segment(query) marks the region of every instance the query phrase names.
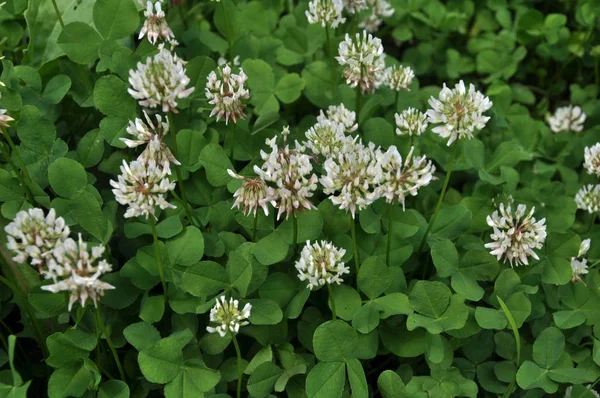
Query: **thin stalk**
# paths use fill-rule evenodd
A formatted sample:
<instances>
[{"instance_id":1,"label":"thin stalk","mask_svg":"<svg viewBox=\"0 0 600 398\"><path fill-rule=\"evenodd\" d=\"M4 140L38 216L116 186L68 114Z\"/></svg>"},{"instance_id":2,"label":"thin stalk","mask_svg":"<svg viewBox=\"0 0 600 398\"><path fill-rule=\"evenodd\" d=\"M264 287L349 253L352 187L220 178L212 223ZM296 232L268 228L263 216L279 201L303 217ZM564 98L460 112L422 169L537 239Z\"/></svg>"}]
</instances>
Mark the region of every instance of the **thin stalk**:
<instances>
[{"instance_id":1,"label":"thin stalk","mask_svg":"<svg viewBox=\"0 0 600 398\"><path fill-rule=\"evenodd\" d=\"M56 0L52 0L52 3L57 17L58 21L62 28L66 27L65 26L64 22L61 15L60 11L56 2Z\"/></svg>"},{"instance_id":2,"label":"thin stalk","mask_svg":"<svg viewBox=\"0 0 600 398\"><path fill-rule=\"evenodd\" d=\"M164 274L164 270L162 262L161 254L160 253L159 242L156 229L156 220L152 215L150 218L151 229L152 228L153 239L155 250L155 256L157 261L159 274L161 281L163 289L164 299L165 297L165 303L169 302L168 301L167 287Z\"/></svg>"},{"instance_id":3,"label":"thin stalk","mask_svg":"<svg viewBox=\"0 0 600 398\"><path fill-rule=\"evenodd\" d=\"M220 1L222 9L223 17L227 37L229 56L232 63L233 61L233 54L231 38L231 32L228 17L224 3L224 1Z\"/></svg>"},{"instance_id":4,"label":"thin stalk","mask_svg":"<svg viewBox=\"0 0 600 398\"><path fill-rule=\"evenodd\" d=\"M255 212L254 217L253 225L252 240L253 243L256 242L257 223L258 219L258 212Z\"/></svg>"},{"instance_id":5,"label":"thin stalk","mask_svg":"<svg viewBox=\"0 0 600 398\"><path fill-rule=\"evenodd\" d=\"M350 215L351 233L353 245L353 254L355 266L356 274L358 278L358 274L360 266L358 251L357 247L356 232L355 222L354 218Z\"/></svg>"},{"instance_id":6,"label":"thin stalk","mask_svg":"<svg viewBox=\"0 0 600 398\"><path fill-rule=\"evenodd\" d=\"M293 0L287 0L287 5L288 13L289 15L293 15L294 9L294 5Z\"/></svg>"},{"instance_id":7,"label":"thin stalk","mask_svg":"<svg viewBox=\"0 0 600 398\"><path fill-rule=\"evenodd\" d=\"M107 332L104 323L101 318L99 308L96 308L95 312L96 314L97 328L99 328L104 335L106 341L113 356L119 372L122 381L126 381L125 373L122 366L120 359L112 341L109 334ZM98 344L101 343L99 339Z\"/></svg>"},{"instance_id":8,"label":"thin stalk","mask_svg":"<svg viewBox=\"0 0 600 398\"><path fill-rule=\"evenodd\" d=\"M293 234L292 247L295 252L297 238L298 232L297 219L294 212L293 217Z\"/></svg>"},{"instance_id":9,"label":"thin stalk","mask_svg":"<svg viewBox=\"0 0 600 398\"><path fill-rule=\"evenodd\" d=\"M355 107L356 117L358 121L362 105L362 94L360 86L360 84L356 86L356 105Z\"/></svg>"},{"instance_id":10,"label":"thin stalk","mask_svg":"<svg viewBox=\"0 0 600 398\"><path fill-rule=\"evenodd\" d=\"M235 334L232 334L232 340L236 351L237 359L237 391L236 396L237 398L241 398L241 390L243 373L242 372L242 363L241 352Z\"/></svg>"},{"instance_id":11,"label":"thin stalk","mask_svg":"<svg viewBox=\"0 0 600 398\"><path fill-rule=\"evenodd\" d=\"M400 90L396 91L395 98L394 113L398 112L398 108L399 98Z\"/></svg>"},{"instance_id":12,"label":"thin stalk","mask_svg":"<svg viewBox=\"0 0 600 398\"><path fill-rule=\"evenodd\" d=\"M420 254L426 242L429 233L431 229L435 222L438 213L444 198L449 182L453 167L455 157L457 150L458 145L459 144L455 143L450 159L446 175L440 196L437 203L435 210L431 218L425 233L419 246L416 254Z\"/></svg>"},{"instance_id":13,"label":"thin stalk","mask_svg":"<svg viewBox=\"0 0 600 398\"><path fill-rule=\"evenodd\" d=\"M591 218L590 223L586 232L586 233L591 231L592 228L595 223L597 215L598 214L594 213Z\"/></svg>"},{"instance_id":14,"label":"thin stalk","mask_svg":"<svg viewBox=\"0 0 600 398\"><path fill-rule=\"evenodd\" d=\"M327 24L325 27L327 48L329 53L331 76L331 84L332 100L335 100L335 67L333 54L333 50L331 46L331 42L330 38L329 27Z\"/></svg>"},{"instance_id":15,"label":"thin stalk","mask_svg":"<svg viewBox=\"0 0 600 398\"><path fill-rule=\"evenodd\" d=\"M328 291L331 304L332 318L332 320L336 320L337 319L336 312L335 299L333 294L331 285L329 284L327 284Z\"/></svg>"},{"instance_id":16,"label":"thin stalk","mask_svg":"<svg viewBox=\"0 0 600 398\"><path fill-rule=\"evenodd\" d=\"M230 133L231 151L231 155L232 161L234 161L234 157L235 139L236 127L236 123L231 123Z\"/></svg>"},{"instance_id":17,"label":"thin stalk","mask_svg":"<svg viewBox=\"0 0 600 398\"><path fill-rule=\"evenodd\" d=\"M29 199L31 204L34 204L34 200L33 195L28 186L26 182L23 178L19 172L19 169L13 161L10 155L6 150L3 145L0 145L0 149L2 153L6 158L8 162L15 172L16 176L24 190L25 194Z\"/></svg>"},{"instance_id":18,"label":"thin stalk","mask_svg":"<svg viewBox=\"0 0 600 398\"><path fill-rule=\"evenodd\" d=\"M394 204L390 203L388 209L388 227L387 234L388 232L387 242L386 259L386 263L389 267L390 265L390 261L391 245L392 239L393 221L392 219L393 205Z\"/></svg>"},{"instance_id":19,"label":"thin stalk","mask_svg":"<svg viewBox=\"0 0 600 398\"><path fill-rule=\"evenodd\" d=\"M197 215L189 208L189 210L187 205L186 207L186 202L173 190L171 192L176 199L180 202L186 211L186 213L191 224L194 225L200 229L201 229L202 224L199 219Z\"/></svg>"},{"instance_id":20,"label":"thin stalk","mask_svg":"<svg viewBox=\"0 0 600 398\"><path fill-rule=\"evenodd\" d=\"M412 148L413 147L414 137L411 133L410 138L410 148Z\"/></svg>"}]
</instances>

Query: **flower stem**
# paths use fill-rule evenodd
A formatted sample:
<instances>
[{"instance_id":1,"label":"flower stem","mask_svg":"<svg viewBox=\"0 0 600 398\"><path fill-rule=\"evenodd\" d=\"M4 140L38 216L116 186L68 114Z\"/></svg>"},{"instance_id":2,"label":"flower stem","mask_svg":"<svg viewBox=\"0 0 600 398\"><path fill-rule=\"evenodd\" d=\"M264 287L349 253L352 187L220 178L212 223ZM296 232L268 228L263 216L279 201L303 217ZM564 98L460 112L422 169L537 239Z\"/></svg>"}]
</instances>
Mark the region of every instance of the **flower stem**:
<instances>
[{"instance_id":1,"label":"flower stem","mask_svg":"<svg viewBox=\"0 0 600 398\"><path fill-rule=\"evenodd\" d=\"M586 233L589 232L590 232L594 225L598 214L594 213L591 218L590 221L590 223L587 230L586 229Z\"/></svg>"},{"instance_id":2,"label":"flower stem","mask_svg":"<svg viewBox=\"0 0 600 398\"><path fill-rule=\"evenodd\" d=\"M395 100L394 111L395 113L398 112L398 107L400 90L396 91Z\"/></svg>"},{"instance_id":3,"label":"flower stem","mask_svg":"<svg viewBox=\"0 0 600 398\"><path fill-rule=\"evenodd\" d=\"M446 175L440 196L437 203L435 210L431 218L427 228L418 248L417 254L421 253L422 250L426 242L428 235L434 224L438 213L445 196L445 195L449 182L453 167L455 156L457 151L458 143L455 143L450 159L447 170Z\"/></svg>"},{"instance_id":4,"label":"flower stem","mask_svg":"<svg viewBox=\"0 0 600 398\"><path fill-rule=\"evenodd\" d=\"M362 105L362 94L360 86L360 84L356 86L356 104L355 109L357 122L359 119L359 117Z\"/></svg>"},{"instance_id":5,"label":"flower stem","mask_svg":"<svg viewBox=\"0 0 600 398\"><path fill-rule=\"evenodd\" d=\"M293 215L293 235L292 246L292 250L295 251L298 232L297 219L295 213Z\"/></svg>"},{"instance_id":6,"label":"flower stem","mask_svg":"<svg viewBox=\"0 0 600 398\"><path fill-rule=\"evenodd\" d=\"M393 205L394 204L390 203L388 209L388 227L387 234L388 232L387 242L386 259L386 263L389 267L390 265L390 261L391 245L392 239L393 221L392 217L393 209Z\"/></svg>"},{"instance_id":7,"label":"flower stem","mask_svg":"<svg viewBox=\"0 0 600 398\"><path fill-rule=\"evenodd\" d=\"M357 279L360 266L358 251L357 247L356 232L355 221L351 214L350 216L351 232L351 233L353 245L353 254Z\"/></svg>"},{"instance_id":8,"label":"flower stem","mask_svg":"<svg viewBox=\"0 0 600 398\"><path fill-rule=\"evenodd\" d=\"M99 308L96 308L95 313L96 313L97 329L100 329L105 338L106 341L113 356L118 369L121 380L126 381L125 373L123 369L122 365L117 352L113 344L109 334L107 332L104 323L101 318ZM98 332L97 335L100 336L100 332ZM98 340L98 345L100 344L100 340Z\"/></svg>"},{"instance_id":9,"label":"flower stem","mask_svg":"<svg viewBox=\"0 0 600 398\"><path fill-rule=\"evenodd\" d=\"M335 69L333 51L331 44L329 29L329 25L326 25L325 29L326 35L326 39L327 49L329 53L331 76L331 85L332 99L334 102L335 98L335 88L336 84L335 80Z\"/></svg>"},{"instance_id":10,"label":"flower stem","mask_svg":"<svg viewBox=\"0 0 600 398\"><path fill-rule=\"evenodd\" d=\"M52 0L52 3L57 17L58 21L62 28L66 27L65 26L64 22L61 15L60 11L56 2L56 0Z\"/></svg>"},{"instance_id":11,"label":"flower stem","mask_svg":"<svg viewBox=\"0 0 600 398\"><path fill-rule=\"evenodd\" d=\"M287 0L287 5L288 13L289 15L293 15L294 9L294 5L293 0Z\"/></svg>"},{"instance_id":12,"label":"flower stem","mask_svg":"<svg viewBox=\"0 0 600 398\"><path fill-rule=\"evenodd\" d=\"M234 157L235 139L236 127L236 123L232 123L231 126L230 130L231 154L232 162L234 161Z\"/></svg>"},{"instance_id":13,"label":"flower stem","mask_svg":"<svg viewBox=\"0 0 600 398\"><path fill-rule=\"evenodd\" d=\"M155 255L158 267L159 274L161 281L163 289L164 299L165 297L165 303L169 302L168 301L167 287L164 274L164 270L162 262L162 258L160 252L158 236L157 237L156 222L154 216L150 216L150 222L152 230L154 246L155 248Z\"/></svg>"},{"instance_id":14,"label":"flower stem","mask_svg":"<svg viewBox=\"0 0 600 398\"><path fill-rule=\"evenodd\" d=\"M231 32L227 13L224 1L220 1L222 9L223 17L226 33L228 45L229 55L231 61L233 62L233 54L231 38Z\"/></svg>"},{"instance_id":15,"label":"flower stem","mask_svg":"<svg viewBox=\"0 0 600 398\"><path fill-rule=\"evenodd\" d=\"M255 212L254 217L253 225L252 240L253 244L256 240L257 225L258 217L258 212Z\"/></svg>"},{"instance_id":16,"label":"flower stem","mask_svg":"<svg viewBox=\"0 0 600 398\"><path fill-rule=\"evenodd\" d=\"M332 320L336 320L337 319L336 312L335 299L333 293L332 288L330 284L327 284L328 291L331 304L332 318Z\"/></svg>"},{"instance_id":17,"label":"flower stem","mask_svg":"<svg viewBox=\"0 0 600 398\"><path fill-rule=\"evenodd\" d=\"M241 353L236 337L236 335L232 333L232 340L236 351L237 359L237 391L236 396L237 398L241 398L241 390L243 373L242 372L242 362Z\"/></svg>"},{"instance_id":18,"label":"flower stem","mask_svg":"<svg viewBox=\"0 0 600 398\"><path fill-rule=\"evenodd\" d=\"M414 139L414 135L411 134L410 137L410 147L408 148L412 148L413 146Z\"/></svg>"}]
</instances>

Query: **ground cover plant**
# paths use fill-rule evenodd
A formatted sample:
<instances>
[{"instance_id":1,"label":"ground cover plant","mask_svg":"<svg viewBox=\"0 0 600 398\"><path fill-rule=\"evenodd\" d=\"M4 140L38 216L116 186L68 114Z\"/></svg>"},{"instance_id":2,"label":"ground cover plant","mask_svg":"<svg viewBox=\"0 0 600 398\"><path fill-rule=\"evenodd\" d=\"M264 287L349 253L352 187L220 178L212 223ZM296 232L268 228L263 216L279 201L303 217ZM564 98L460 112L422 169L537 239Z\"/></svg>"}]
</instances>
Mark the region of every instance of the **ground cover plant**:
<instances>
[{"instance_id":1,"label":"ground cover plant","mask_svg":"<svg viewBox=\"0 0 600 398\"><path fill-rule=\"evenodd\" d=\"M223 0L219 1L55 0L7 0L0 9L1 86L0 91L0 221L0 397L8 397L385 397L596 397L600 375L600 187L600 49L598 0L447 0Z\"/></svg>"}]
</instances>

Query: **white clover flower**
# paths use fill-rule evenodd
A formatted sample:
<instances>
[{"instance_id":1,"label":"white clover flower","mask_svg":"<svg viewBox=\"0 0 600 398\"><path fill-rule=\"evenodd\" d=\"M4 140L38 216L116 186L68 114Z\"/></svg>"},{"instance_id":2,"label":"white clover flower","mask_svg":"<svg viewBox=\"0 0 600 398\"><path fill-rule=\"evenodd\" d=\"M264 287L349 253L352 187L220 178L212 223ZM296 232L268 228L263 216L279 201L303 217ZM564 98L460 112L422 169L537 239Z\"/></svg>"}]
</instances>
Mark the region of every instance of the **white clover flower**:
<instances>
[{"instance_id":1,"label":"white clover flower","mask_svg":"<svg viewBox=\"0 0 600 398\"><path fill-rule=\"evenodd\" d=\"M587 184L587 186L583 186L578 192L575 197L575 201L578 209L585 210L592 214L600 211L600 185Z\"/></svg>"},{"instance_id":2,"label":"white clover flower","mask_svg":"<svg viewBox=\"0 0 600 398\"><path fill-rule=\"evenodd\" d=\"M405 90L406 91L411 91L408 87L412 82L415 76L414 72L410 67L406 66L399 66L395 65L385 69L384 80L385 84L395 91Z\"/></svg>"},{"instance_id":3,"label":"white clover flower","mask_svg":"<svg viewBox=\"0 0 600 398\"><path fill-rule=\"evenodd\" d=\"M591 147L586 147L584 153L584 166L589 174L595 175L600 177L600 141Z\"/></svg>"},{"instance_id":4,"label":"white clover flower","mask_svg":"<svg viewBox=\"0 0 600 398\"><path fill-rule=\"evenodd\" d=\"M70 230L61 216L57 218L55 210L51 208L46 217L43 210L39 208L32 208L26 211L21 211L16 214L15 219L3 228L7 235L7 248L16 254L12 259L18 263L25 263L29 258L31 266L36 266L41 273L42 267L46 265L52 254L52 250L58 243L67 239L69 235Z\"/></svg>"},{"instance_id":5,"label":"white clover flower","mask_svg":"<svg viewBox=\"0 0 600 398\"><path fill-rule=\"evenodd\" d=\"M339 54L336 58L340 64L345 66L343 74L346 79L346 83L353 87L359 85L362 92L371 92L378 88L383 82L385 65L384 60L383 46L380 39L372 36L365 31L363 31L362 37L358 32L353 39L347 33L344 41L340 42L338 50Z\"/></svg>"},{"instance_id":6,"label":"white clover flower","mask_svg":"<svg viewBox=\"0 0 600 398\"><path fill-rule=\"evenodd\" d=\"M343 124L326 119L318 122L308 130L307 130L305 134L308 141L303 144L307 147L312 150L313 154L327 156L338 153L342 146L346 136L344 132L345 128Z\"/></svg>"},{"instance_id":7,"label":"white clover flower","mask_svg":"<svg viewBox=\"0 0 600 398\"><path fill-rule=\"evenodd\" d=\"M140 145L146 145L145 149L136 160L147 163L153 160L156 164L160 165L166 170L168 174L171 174L170 165L171 162L180 166L180 162L175 158L163 139L167 134L169 130L169 122L167 117L163 123L162 115L156 114L157 125L155 126L146 112L143 111L147 124L143 122L141 118L136 118L135 121L130 121L126 131L136 139L120 138L129 148L134 148Z\"/></svg>"},{"instance_id":8,"label":"white clover flower","mask_svg":"<svg viewBox=\"0 0 600 398\"><path fill-rule=\"evenodd\" d=\"M444 138L450 138L447 145L450 146L455 140L464 138L469 139L473 138L473 133L475 129L480 130L484 128L490 117L483 116L483 113L491 108L493 104L488 97L484 96L481 92L475 90L475 86L470 84L468 93L462 80L451 90L444 84L443 88L440 93L439 100L431 97L428 102L433 109L428 109L427 114L429 123L436 124L444 123L443 125L434 128L433 132Z\"/></svg>"},{"instance_id":9,"label":"white clover flower","mask_svg":"<svg viewBox=\"0 0 600 398\"><path fill-rule=\"evenodd\" d=\"M295 266L298 271L298 276L301 281L308 281L307 289L312 290L326 284L331 284L335 283L339 285L343 282L342 275L350 273L350 269L341 261L346 252L345 249L339 249L330 242L325 241L317 242L311 245L310 241L307 241L301 253L301 257L296 261Z\"/></svg>"},{"instance_id":10,"label":"white clover flower","mask_svg":"<svg viewBox=\"0 0 600 398\"><path fill-rule=\"evenodd\" d=\"M227 301L224 295L219 298L221 299L217 299L215 305L210 312L210 322L216 325L216 327L209 326L205 329L210 333L218 332L220 336L225 337L228 332L238 334L240 326L244 326L250 324L247 320L251 314L252 305L249 303L245 304L244 308L240 311L238 307L240 302L231 298Z\"/></svg>"},{"instance_id":11,"label":"white clover flower","mask_svg":"<svg viewBox=\"0 0 600 398\"><path fill-rule=\"evenodd\" d=\"M577 257L572 257L570 262L572 269L573 275L572 282L577 282L582 280L580 275L584 275L588 273L587 259L582 258L586 254L590 247L591 243L591 239L586 239L581 242L579 251Z\"/></svg>"},{"instance_id":12,"label":"white clover flower","mask_svg":"<svg viewBox=\"0 0 600 398\"><path fill-rule=\"evenodd\" d=\"M368 9L367 5L366 0L343 0L344 6L344 7L348 13L353 14Z\"/></svg>"},{"instance_id":13,"label":"white clover flower","mask_svg":"<svg viewBox=\"0 0 600 398\"><path fill-rule=\"evenodd\" d=\"M226 58L222 57L219 57L217 63L218 66L221 67L226 65L230 63L229 62ZM236 55L233 60L232 65L238 67L240 66L240 59L239 55Z\"/></svg>"},{"instance_id":14,"label":"white clover flower","mask_svg":"<svg viewBox=\"0 0 600 398\"><path fill-rule=\"evenodd\" d=\"M146 19L139 35L138 39L142 38L146 35L150 43L155 44L158 39L168 42L174 39L174 35L167 23L165 14L161 7L161 2L157 0L154 4L149 0L146 4L146 10L143 12Z\"/></svg>"},{"instance_id":15,"label":"white clover flower","mask_svg":"<svg viewBox=\"0 0 600 398\"><path fill-rule=\"evenodd\" d=\"M399 135L420 136L424 133L428 126L427 116L425 114L414 108L409 108L400 114L396 113L395 116L396 130L396 134Z\"/></svg>"},{"instance_id":16,"label":"white clover flower","mask_svg":"<svg viewBox=\"0 0 600 398\"><path fill-rule=\"evenodd\" d=\"M383 21L378 15L372 12L369 16L360 22L358 26L361 29L365 30L366 32L373 33L377 32Z\"/></svg>"},{"instance_id":17,"label":"white clover flower","mask_svg":"<svg viewBox=\"0 0 600 398\"><path fill-rule=\"evenodd\" d=\"M573 387L571 386L570 386L566 389L564 398L571 398L572 396L572 391ZM586 386L586 387L595 397L600 398L600 394L593 389L591 385Z\"/></svg>"},{"instance_id":18,"label":"white clover flower","mask_svg":"<svg viewBox=\"0 0 600 398\"><path fill-rule=\"evenodd\" d=\"M5 109L0 109L0 126L3 127L9 127L9 124L7 123L14 121L14 119L10 116L6 114L7 110Z\"/></svg>"},{"instance_id":19,"label":"white clover flower","mask_svg":"<svg viewBox=\"0 0 600 398\"><path fill-rule=\"evenodd\" d=\"M262 208L267 217L269 213L268 203L272 203L275 207L275 190L272 188L267 186L264 180L260 177L254 178L247 178L240 175L229 169L226 172L232 177L243 181L242 185L234 194L235 201L232 208L241 208L243 213L247 215L251 213L256 216L258 207Z\"/></svg>"},{"instance_id":20,"label":"white clover flower","mask_svg":"<svg viewBox=\"0 0 600 398\"><path fill-rule=\"evenodd\" d=\"M328 195L331 201L342 209L349 210L354 218L357 209L361 210L372 203L378 198L376 188L382 179L383 175L380 164L377 160L377 149L372 142L367 146L347 136L343 146L337 154L327 159L324 164L325 173L319 180L324 189L323 192Z\"/></svg>"},{"instance_id":21,"label":"white clover flower","mask_svg":"<svg viewBox=\"0 0 600 398\"><path fill-rule=\"evenodd\" d=\"M586 239L581 242L579 251L577 257L581 257L587 254L591 246L591 239L587 238L589 239Z\"/></svg>"},{"instance_id":22,"label":"white clover flower","mask_svg":"<svg viewBox=\"0 0 600 398\"><path fill-rule=\"evenodd\" d=\"M412 147L403 164L402 157L395 146L390 146L386 152L377 151L377 156L382 172L382 177L376 190L376 196L385 198L387 203L391 203L397 201L402 204L403 210L405 207L405 199L406 195L416 196L420 188L426 186L434 179L435 166L423 156L413 158L414 147Z\"/></svg>"},{"instance_id":23,"label":"white clover flower","mask_svg":"<svg viewBox=\"0 0 600 398\"><path fill-rule=\"evenodd\" d=\"M335 122L340 123L344 126L346 134L347 133L353 132L358 128L358 124L356 122L356 113L347 109L342 102L342 104L335 106L333 105L329 106L326 115L320 109L320 113L317 117L317 121L320 122L325 120L329 120Z\"/></svg>"},{"instance_id":24,"label":"white clover flower","mask_svg":"<svg viewBox=\"0 0 600 398\"><path fill-rule=\"evenodd\" d=\"M138 61L137 70L129 70L129 82L131 86L128 90L129 94L139 102L140 106L150 108L155 108L159 105L164 113L171 111L177 114L177 99L186 98L194 91L194 87L186 88L190 81L185 69L184 62L173 53L164 47L164 42L158 46L159 51L156 55L147 58L145 65Z\"/></svg>"},{"instance_id":25,"label":"white clover flower","mask_svg":"<svg viewBox=\"0 0 600 398\"><path fill-rule=\"evenodd\" d=\"M342 15L344 7L342 0L311 0L308 5L308 9L305 14L309 23L312 24L320 23L323 28L330 26L335 29L340 24L345 22L346 20Z\"/></svg>"},{"instance_id":26,"label":"white clover flower","mask_svg":"<svg viewBox=\"0 0 600 398\"><path fill-rule=\"evenodd\" d=\"M230 66L227 64L222 68L217 68L218 75L213 70L208 76L205 90L205 94L209 101L214 107L209 116L210 117L216 115L217 121L224 116L227 125L230 118L236 123L238 118L243 119L245 116L244 109L246 105L242 100L249 99L249 91L243 87L248 77L241 68L239 74L232 74Z\"/></svg>"},{"instance_id":27,"label":"white clover flower","mask_svg":"<svg viewBox=\"0 0 600 398\"><path fill-rule=\"evenodd\" d=\"M46 279L51 279L55 282L50 285L42 286L41 289L55 293L66 291L71 291L68 309L70 311L77 300L83 308L90 297L97 308L98 298L104 295L105 290L115 289L115 287L99 279L101 275L112 270L112 266L105 260L101 259L105 249L102 245L92 247L90 252L86 243L82 241L81 233L77 242L70 238L58 243L52 252L52 256L48 264L48 269L44 275Z\"/></svg>"},{"instance_id":28,"label":"white clover flower","mask_svg":"<svg viewBox=\"0 0 600 398\"><path fill-rule=\"evenodd\" d=\"M570 106L556 108L554 115L547 114L546 120L551 129L554 133L559 133L565 131L579 132L583 130L583 125L586 119L586 115L579 106L568 105Z\"/></svg>"},{"instance_id":29,"label":"white clover flower","mask_svg":"<svg viewBox=\"0 0 600 398\"><path fill-rule=\"evenodd\" d=\"M286 220L292 214L305 209L317 209L310 199L317 187L318 178L312 171L311 157L304 153L305 148L296 141L293 149L287 143L287 137L290 129L286 126L282 132L283 138L283 147L277 146L277 135L265 143L271 148L271 152L267 153L261 150L261 157L265 163L260 167L254 166L255 173L268 183L274 184L275 195L272 202L278 210L277 219L286 212Z\"/></svg>"},{"instance_id":30,"label":"white clover flower","mask_svg":"<svg viewBox=\"0 0 600 398\"><path fill-rule=\"evenodd\" d=\"M527 265L529 255L538 261L539 258L533 249L541 249L546 238L546 231L545 218L538 221L533 217L535 207L525 216L526 210L526 206L522 204L518 205L516 212L513 213L510 205L506 206L502 202L497 210L492 215L487 217L487 224L492 227L494 231L491 235L493 242L485 244L485 247L491 249L491 254L497 257L497 260L504 258L504 261L508 260L512 266Z\"/></svg>"},{"instance_id":31,"label":"white clover flower","mask_svg":"<svg viewBox=\"0 0 600 398\"><path fill-rule=\"evenodd\" d=\"M168 174L166 170L158 165L153 161L148 162L132 161L129 165L123 160L123 164L120 168L122 174L118 176L118 182L111 179L110 184L114 189L112 190L116 199L120 204L128 206L127 210L125 214L125 218L144 216L148 219L148 215L154 216L155 212L155 207L158 206L162 209L177 207L167 202L164 197L169 191L174 190L176 184L167 178Z\"/></svg>"},{"instance_id":32,"label":"white clover flower","mask_svg":"<svg viewBox=\"0 0 600 398\"><path fill-rule=\"evenodd\" d=\"M364 29L369 32L376 32L379 28L383 21L382 18L385 17L389 17L394 14L395 10L391 6L389 2L385 0L368 0L369 5L371 8L371 13L368 18L362 21L359 25L360 28Z\"/></svg>"}]
</instances>

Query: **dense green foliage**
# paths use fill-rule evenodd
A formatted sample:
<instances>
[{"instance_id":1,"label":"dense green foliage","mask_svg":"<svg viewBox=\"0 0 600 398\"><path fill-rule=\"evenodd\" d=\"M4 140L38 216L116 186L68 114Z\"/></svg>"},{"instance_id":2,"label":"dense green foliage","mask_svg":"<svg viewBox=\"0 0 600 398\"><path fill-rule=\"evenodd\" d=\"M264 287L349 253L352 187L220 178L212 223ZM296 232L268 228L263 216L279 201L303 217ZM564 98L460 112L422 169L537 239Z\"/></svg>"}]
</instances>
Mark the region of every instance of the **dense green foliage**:
<instances>
[{"instance_id":1,"label":"dense green foliage","mask_svg":"<svg viewBox=\"0 0 600 398\"><path fill-rule=\"evenodd\" d=\"M599 182L583 168L584 149L600 141L600 0L389 0L394 11L373 34L382 39L387 65L409 65L417 74L408 91L395 92L385 85L357 100L357 91L345 84L342 65L329 63L345 34L360 31L352 14L335 30L307 24L307 1L260 0L172 1L163 5L194 93L178 100L177 113L169 112L171 130L165 140L181 163L169 178L178 182L177 197L166 194L176 209L157 210L156 227L152 217L124 218L125 206L118 204L108 181L117 179L123 160L132 161L141 152L122 143L129 121L143 117L139 104L129 93L129 71L158 51L156 46L137 36L145 19L142 6L132 0L8 0L0 10L2 63L0 108L16 120L1 128L0 209L3 227L21 211L34 207L53 210L90 245L102 245L113 270L101 278L112 285L94 309L93 302L68 310L69 293L53 293L40 288L48 284L29 263L17 264L1 235L0 342L0 397L235 397L240 364L242 397L288 396L295 398L378 397L524 397L563 396L570 385L572 397L595 397L586 387L600 379L600 272L593 266L600 257L600 227L594 214L576 208L575 195L583 185ZM227 170L251 177L267 141L290 125L290 141L302 141L322 109L342 103L352 111L360 101L356 135L385 149L394 144L404 156L412 144L437 166L436 179L406 199L405 210L380 199L352 216L334 205L320 186L311 199L316 208L276 220L277 209L254 218L231 206L240 184ZM416 139L395 134L394 114L410 107L425 111L444 83L451 88L460 80L471 83L493 101L488 124L470 140L460 139L451 146L429 129ZM491 228L485 220L509 196L546 220L548 236L536 259L515 268L489 254ZM246 117L228 125L209 116L212 108L204 94L208 74L217 69L218 58L238 59L248 77ZM344 260L351 270L342 283L309 291L294 266L306 241L326 240L345 250ZM210 310L222 294L252 305L252 315L236 336L207 333ZM583 131L555 133L546 125L546 115L567 104L579 105L587 115ZM573 280L571 261L586 238L591 238L587 274ZM453 169L445 197L429 234L425 236L452 159ZM322 175L324 165L314 162L314 173ZM357 253L361 271L354 272Z\"/></svg>"}]
</instances>

